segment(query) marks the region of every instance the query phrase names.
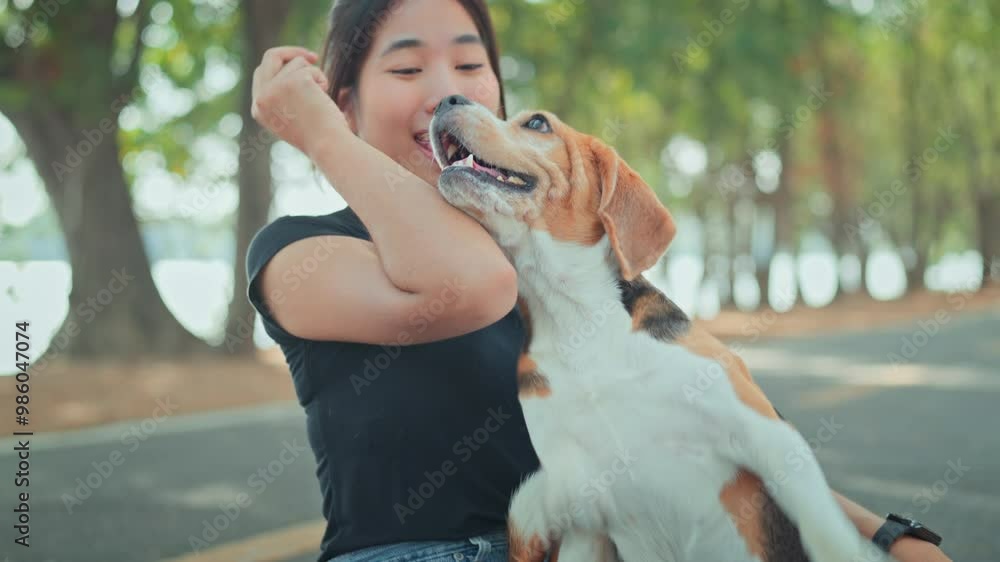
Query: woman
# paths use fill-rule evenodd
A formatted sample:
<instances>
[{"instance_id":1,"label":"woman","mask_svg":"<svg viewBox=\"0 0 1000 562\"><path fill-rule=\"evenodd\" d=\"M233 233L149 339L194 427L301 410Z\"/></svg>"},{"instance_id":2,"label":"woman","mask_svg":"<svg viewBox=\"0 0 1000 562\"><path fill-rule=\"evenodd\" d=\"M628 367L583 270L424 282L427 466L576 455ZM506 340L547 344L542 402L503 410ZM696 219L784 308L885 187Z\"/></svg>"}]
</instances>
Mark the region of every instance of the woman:
<instances>
[{"instance_id":1,"label":"woman","mask_svg":"<svg viewBox=\"0 0 1000 562\"><path fill-rule=\"evenodd\" d=\"M267 333L281 345L307 418L308 437L315 454L327 525L320 560L506 560L505 517L509 500L520 481L538 467L517 399L514 372L524 329L516 309L516 273L482 226L444 201L435 188L440 170L433 159L426 132L436 107L458 93L506 117L494 32L483 0L341 0L334 6L320 71L316 54L295 46L269 50L254 75L254 117L281 138L306 153L350 206L327 216L282 217L259 231L248 252L249 298L261 314ZM842 499L858 527L870 537L882 519ZM906 538L896 544L920 550L915 560L927 560L925 543Z\"/></svg>"}]
</instances>

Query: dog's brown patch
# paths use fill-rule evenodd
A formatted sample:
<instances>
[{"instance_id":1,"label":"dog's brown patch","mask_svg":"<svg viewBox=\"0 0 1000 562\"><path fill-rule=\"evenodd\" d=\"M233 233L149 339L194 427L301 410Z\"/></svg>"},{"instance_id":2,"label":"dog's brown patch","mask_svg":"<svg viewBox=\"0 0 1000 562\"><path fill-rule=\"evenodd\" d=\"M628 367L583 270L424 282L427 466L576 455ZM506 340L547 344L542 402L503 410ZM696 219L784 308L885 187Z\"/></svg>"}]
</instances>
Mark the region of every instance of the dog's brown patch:
<instances>
[{"instance_id":1,"label":"dog's brown patch","mask_svg":"<svg viewBox=\"0 0 1000 562\"><path fill-rule=\"evenodd\" d=\"M599 177L596 170L585 152L574 139L568 137L568 133L564 133L565 151L549 155L558 169L567 172L566 176L553 178L553 184L545 195L545 200L541 210L542 222L538 227L547 231L555 239L590 246L599 242L606 232L596 213L600 203Z\"/></svg>"},{"instance_id":2,"label":"dog's brown patch","mask_svg":"<svg viewBox=\"0 0 1000 562\"><path fill-rule=\"evenodd\" d=\"M518 360L517 371L518 394L520 399L537 397L542 398L548 397L551 393L548 379L538 371L537 365L528 353L532 335L530 311L525 300L519 296L517 302L517 306L522 319L525 335L522 344L522 350Z\"/></svg>"},{"instance_id":3,"label":"dog's brown patch","mask_svg":"<svg viewBox=\"0 0 1000 562\"><path fill-rule=\"evenodd\" d=\"M530 311L524 298L519 295L517 299L517 307L521 319L524 332L524 338L522 342L522 353L526 353L529 349L532 338L532 328Z\"/></svg>"},{"instance_id":4,"label":"dog's brown patch","mask_svg":"<svg viewBox=\"0 0 1000 562\"><path fill-rule=\"evenodd\" d=\"M556 542L552 547L552 551L550 555L549 562L558 562L560 555L560 543Z\"/></svg>"},{"instance_id":5,"label":"dog's brown patch","mask_svg":"<svg viewBox=\"0 0 1000 562\"><path fill-rule=\"evenodd\" d=\"M508 560L511 562L540 562L544 560L547 552L541 537L534 535L530 537L525 537L516 532L512 522L508 522Z\"/></svg>"},{"instance_id":6,"label":"dog's brown patch","mask_svg":"<svg viewBox=\"0 0 1000 562\"><path fill-rule=\"evenodd\" d=\"M518 392L519 399L523 399L535 397L544 398L552 394L548 379L537 370L537 366L528 354L522 354L519 359L517 372Z\"/></svg>"}]
</instances>

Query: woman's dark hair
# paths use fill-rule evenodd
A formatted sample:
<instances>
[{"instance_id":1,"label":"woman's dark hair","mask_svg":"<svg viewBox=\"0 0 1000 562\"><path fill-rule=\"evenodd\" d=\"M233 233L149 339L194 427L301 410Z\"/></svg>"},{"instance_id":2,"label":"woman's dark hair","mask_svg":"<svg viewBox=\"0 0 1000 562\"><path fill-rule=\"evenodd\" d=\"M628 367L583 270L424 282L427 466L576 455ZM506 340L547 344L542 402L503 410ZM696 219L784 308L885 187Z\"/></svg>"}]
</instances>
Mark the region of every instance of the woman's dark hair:
<instances>
[{"instance_id":1,"label":"woman's dark hair","mask_svg":"<svg viewBox=\"0 0 1000 562\"><path fill-rule=\"evenodd\" d=\"M390 17L393 10L402 0L337 0L330 12L329 27L322 49L320 65L327 78L329 86L328 94L338 103L337 94L343 87L350 87L355 95L362 64L366 59L380 25ZM506 110L504 89L499 70L499 53L495 33L487 6L483 0L457 0L473 20L486 49L491 66L499 85L501 118L506 119Z\"/></svg>"}]
</instances>

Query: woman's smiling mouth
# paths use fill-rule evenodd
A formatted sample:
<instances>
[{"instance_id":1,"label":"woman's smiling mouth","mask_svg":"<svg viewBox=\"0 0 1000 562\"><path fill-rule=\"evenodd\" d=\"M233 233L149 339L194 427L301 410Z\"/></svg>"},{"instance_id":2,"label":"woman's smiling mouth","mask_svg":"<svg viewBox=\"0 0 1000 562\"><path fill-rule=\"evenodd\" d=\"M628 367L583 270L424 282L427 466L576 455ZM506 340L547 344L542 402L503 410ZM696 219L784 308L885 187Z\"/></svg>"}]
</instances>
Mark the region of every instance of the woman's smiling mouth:
<instances>
[{"instance_id":1,"label":"woman's smiling mouth","mask_svg":"<svg viewBox=\"0 0 1000 562\"><path fill-rule=\"evenodd\" d=\"M415 134L413 138L421 151L433 162L434 160L433 150L431 146L427 130L423 130Z\"/></svg>"}]
</instances>

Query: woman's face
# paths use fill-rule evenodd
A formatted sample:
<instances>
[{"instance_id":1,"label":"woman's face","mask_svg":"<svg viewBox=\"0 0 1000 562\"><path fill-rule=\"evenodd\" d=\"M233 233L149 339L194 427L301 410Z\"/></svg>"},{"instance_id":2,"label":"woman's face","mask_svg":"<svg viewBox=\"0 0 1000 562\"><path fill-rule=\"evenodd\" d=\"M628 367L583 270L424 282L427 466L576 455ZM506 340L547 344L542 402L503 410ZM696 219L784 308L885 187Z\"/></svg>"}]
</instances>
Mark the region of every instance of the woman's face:
<instances>
[{"instance_id":1,"label":"woman's face","mask_svg":"<svg viewBox=\"0 0 1000 562\"><path fill-rule=\"evenodd\" d=\"M358 95L342 105L352 129L363 139L432 185L437 185L440 169L433 159L427 132L437 104L446 96L460 94L499 113L500 105L499 86L473 20L456 0L403 0L381 17L386 22L379 27L360 73Z\"/></svg>"}]
</instances>

